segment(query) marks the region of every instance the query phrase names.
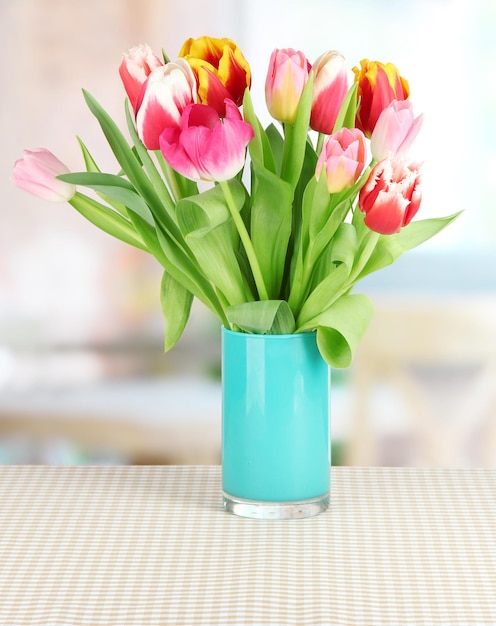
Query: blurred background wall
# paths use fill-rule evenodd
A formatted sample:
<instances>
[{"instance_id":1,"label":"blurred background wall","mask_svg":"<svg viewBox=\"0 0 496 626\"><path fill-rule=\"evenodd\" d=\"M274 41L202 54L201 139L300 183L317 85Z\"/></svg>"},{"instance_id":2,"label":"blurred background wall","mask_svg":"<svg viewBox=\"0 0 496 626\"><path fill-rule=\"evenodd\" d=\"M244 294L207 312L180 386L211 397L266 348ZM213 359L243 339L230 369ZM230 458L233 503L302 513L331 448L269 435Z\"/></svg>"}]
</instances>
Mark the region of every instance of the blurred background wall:
<instances>
[{"instance_id":1,"label":"blurred background wall","mask_svg":"<svg viewBox=\"0 0 496 626\"><path fill-rule=\"evenodd\" d=\"M0 180L2 193L0 243L0 462L82 463L87 462L219 462L220 435L219 331L217 322L198 304L181 343L165 356L162 351L163 330L159 302L160 267L143 253L120 244L84 221L69 205L43 203L16 189L8 180L14 163L24 148L47 147L73 170L83 169L75 135L82 138L103 170L117 171L111 154L83 100L80 88L88 89L124 129L124 96L117 70L123 52L144 41L174 58L186 38L204 35L233 37L245 53L254 74L252 93L259 116L266 122L263 89L269 56L274 48L292 47L303 50L312 61L326 49L339 49L353 67L363 58L394 62L409 81L415 110L426 118L415 151L425 162L424 196L419 218L465 211L461 218L444 233L363 283L359 290L368 292L376 305L376 316L350 371L333 373L333 436L336 462L367 464L496 465L494 376L495 262L495 176L496 45L494 38L496 7L490 0L377 0L309 0L174 2L167 0L85 0L0 0L0 29L6 57L0 68L2 82Z\"/></svg>"}]
</instances>

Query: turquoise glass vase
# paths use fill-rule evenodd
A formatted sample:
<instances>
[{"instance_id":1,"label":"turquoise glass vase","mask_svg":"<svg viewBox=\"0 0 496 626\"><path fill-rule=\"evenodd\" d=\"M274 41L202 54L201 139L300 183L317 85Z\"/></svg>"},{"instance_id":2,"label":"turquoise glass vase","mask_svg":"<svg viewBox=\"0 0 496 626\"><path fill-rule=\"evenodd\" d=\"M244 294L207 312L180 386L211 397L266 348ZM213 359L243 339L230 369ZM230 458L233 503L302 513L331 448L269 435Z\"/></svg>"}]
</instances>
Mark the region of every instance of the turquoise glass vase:
<instances>
[{"instance_id":1,"label":"turquoise glass vase","mask_svg":"<svg viewBox=\"0 0 496 626\"><path fill-rule=\"evenodd\" d=\"M310 517L328 509L330 484L330 413L329 409L330 375L329 367L318 351L315 332L286 335L262 335L234 332L224 328L222 338L222 378L223 400L222 453L222 475L225 510L246 517L266 519Z\"/></svg>"}]
</instances>

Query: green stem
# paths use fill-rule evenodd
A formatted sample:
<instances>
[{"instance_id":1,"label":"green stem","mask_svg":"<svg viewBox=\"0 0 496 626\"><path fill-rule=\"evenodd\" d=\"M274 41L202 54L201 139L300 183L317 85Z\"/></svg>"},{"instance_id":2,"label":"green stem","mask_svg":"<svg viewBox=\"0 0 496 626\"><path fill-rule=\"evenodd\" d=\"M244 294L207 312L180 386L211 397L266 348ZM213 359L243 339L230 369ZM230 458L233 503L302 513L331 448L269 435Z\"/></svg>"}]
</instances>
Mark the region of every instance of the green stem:
<instances>
[{"instance_id":1,"label":"green stem","mask_svg":"<svg viewBox=\"0 0 496 626\"><path fill-rule=\"evenodd\" d=\"M182 196L181 190L180 190L174 175L170 167L163 157L162 153L158 149L155 153L158 162L168 185L172 193L173 198L176 203Z\"/></svg>"},{"instance_id":2,"label":"green stem","mask_svg":"<svg viewBox=\"0 0 496 626\"><path fill-rule=\"evenodd\" d=\"M320 156L325 138L327 136L322 133L319 133L316 147L316 153L319 157Z\"/></svg>"},{"instance_id":3,"label":"green stem","mask_svg":"<svg viewBox=\"0 0 496 626\"><path fill-rule=\"evenodd\" d=\"M227 181L220 181L219 184L223 192L229 210L246 252L253 275L260 299L265 300L269 299L258 260L250 238L240 214L237 208L229 186Z\"/></svg>"}]
</instances>

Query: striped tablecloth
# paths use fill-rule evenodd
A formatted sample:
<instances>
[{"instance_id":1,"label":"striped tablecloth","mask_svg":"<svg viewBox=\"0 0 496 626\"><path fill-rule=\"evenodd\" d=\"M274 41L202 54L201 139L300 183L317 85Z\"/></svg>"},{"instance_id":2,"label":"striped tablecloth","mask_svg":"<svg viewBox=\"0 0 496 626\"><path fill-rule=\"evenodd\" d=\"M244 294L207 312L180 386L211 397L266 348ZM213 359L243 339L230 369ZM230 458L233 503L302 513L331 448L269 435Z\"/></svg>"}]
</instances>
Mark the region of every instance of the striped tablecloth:
<instances>
[{"instance_id":1,"label":"striped tablecloth","mask_svg":"<svg viewBox=\"0 0 496 626\"><path fill-rule=\"evenodd\" d=\"M263 521L240 519L222 511L220 467L73 467L9 466L0 468L0 624L4 626L152 626L166 624L258 625L299 626L308 624L377 626L496 625L496 471L482 470L332 468L331 509L322 516L305 520Z\"/></svg>"}]
</instances>

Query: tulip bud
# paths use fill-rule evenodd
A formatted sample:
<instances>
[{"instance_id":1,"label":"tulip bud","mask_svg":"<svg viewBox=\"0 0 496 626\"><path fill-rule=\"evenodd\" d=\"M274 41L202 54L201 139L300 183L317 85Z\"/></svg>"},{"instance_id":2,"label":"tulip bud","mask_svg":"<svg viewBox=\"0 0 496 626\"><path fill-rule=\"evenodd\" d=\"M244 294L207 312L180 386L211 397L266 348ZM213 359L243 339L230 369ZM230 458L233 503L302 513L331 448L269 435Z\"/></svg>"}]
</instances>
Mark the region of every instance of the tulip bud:
<instances>
[{"instance_id":1,"label":"tulip bud","mask_svg":"<svg viewBox=\"0 0 496 626\"><path fill-rule=\"evenodd\" d=\"M148 45L140 45L133 48L126 54L124 54L119 68L119 72L126 92L135 114L137 111L137 105L143 85L152 71L159 67L164 65L163 61L156 56Z\"/></svg>"},{"instance_id":2,"label":"tulip bud","mask_svg":"<svg viewBox=\"0 0 496 626\"><path fill-rule=\"evenodd\" d=\"M265 86L265 97L269 112L274 119L282 122L291 124L295 122L298 107L303 90L307 82L311 65L303 53L292 49L275 49L271 56Z\"/></svg>"},{"instance_id":3,"label":"tulip bud","mask_svg":"<svg viewBox=\"0 0 496 626\"><path fill-rule=\"evenodd\" d=\"M364 169L366 153L365 138L362 132L357 129L343 128L336 133L328 137L324 143L316 168L316 176L319 180L323 168L327 179L329 193L338 193L353 186L358 179Z\"/></svg>"},{"instance_id":4,"label":"tulip bud","mask_svg":"<svg viewBox=\"0 0 496 626\"><path fill-rule=\"evenodd\" d=\"M58 180L56 177L60 175L70 173L69 169L54 155L46 149L38 149L34 150L24 150L24 156L15 162L12 178L12 182L18 187L42 199L55 202L66 202L72 199L76 192L75 185Z\"/></svg>"},{"instance_id":5,"label":"tulip bud","mask_svg":"<svg viewBox=\"0 0 496 626\"><path fill-rule=\"evenodd\" d=\"M355 75L355 80L358 84L358 100L359 104L356 116L356 125L364 132L367 137L371 136L380 115L392 100L407 100L410 94L408 83L400 74L398 69L391 63L384 64L376 61L361 60L361 69L353 68Z\"/></svg>"},{"instance_id":6,"label":"tulip bud","mask_svg":"<svg viewBox=\"0 0 496 626\"><path fill-rule=\"evenodd\" d=\"M364 222L372 230L385 235L396 233L410 222L417 212L421 201L421 164L413 161L407 161L402 157L391 156L378 163L373 169L367 181L359 193L359 208L365 215Z\"/></svg>"},{"instance_id":7,"label":"tulip bud","mask_svg":"<svg viewBox=\"0 0 496 626\"><path fill-rule=\"evenodd\" d=\"M341 107L352 81L353 73L347 69L344 58L339 52L329 51L320 56L311 67L314 73L313 92L313 99L310 122L311 129L328 135L332 133Z\"/></svg>"},{"instance_id":8,"label":"tulip bud","mask_svg":"<svg viewBox=\"0 0 496 626\"><path fill-rule=\"evenodd\" d=\"M173 169L188 178L197 181L222 181L231 179L241 170L244 164L246 147L254 135L252 127L242 120L239 110L230 98L225 100L225 118L221 119L215 109L207 105L195 104L187 106L183 112L180 127L168 127L160 136L160 147L165 159Z\"/></svg>"},{"instance_id":9,"label":"tulip bud","mask_svg":"<svg viewBox=\"0 0 496 626\"><path fill-rule=\"evenodd\" d=\"M239 107L242 103L246 88L251 86L251 72L250 67L240 49L233 40L225 38L220 39L204 36L195 40L191 38L184 43L180 51L179 56L187 61L191 67L197 80L198 98L199 103L208 105L214 108L222 118L225 114L225 100L230 99Z\"/></svg>"},{"instance_id":10,"label":"tulip bud","mask_svg":"<svg viewBox=\"0 0 496 626\"><path fill-rule=\"evenodd\" d=\"M378 119L371 137L371 151L375 160L380 161L388 157L390 153L399 154L406 154L421 128L423 121L423 115L414 118L411 102L393 100L388 107L383 110Z\"/></svg>"},{"instance_id":11,"label":"tulip bud","mask_svg":"<svg viewBox=\"0 0 496 626\"><path fill-rule=\"evenodd\" d=\"M136 118L137 132L144 145L150 150L157 150L160 146L159 138L164 129L171 126L179 126L182 113L186 106L196 101L196 84L192 70L184 59L178 59L155 70L151 73L143 87L141 95L142 99L138 101L138 110Z\"/></svg>"}]
</instances>

